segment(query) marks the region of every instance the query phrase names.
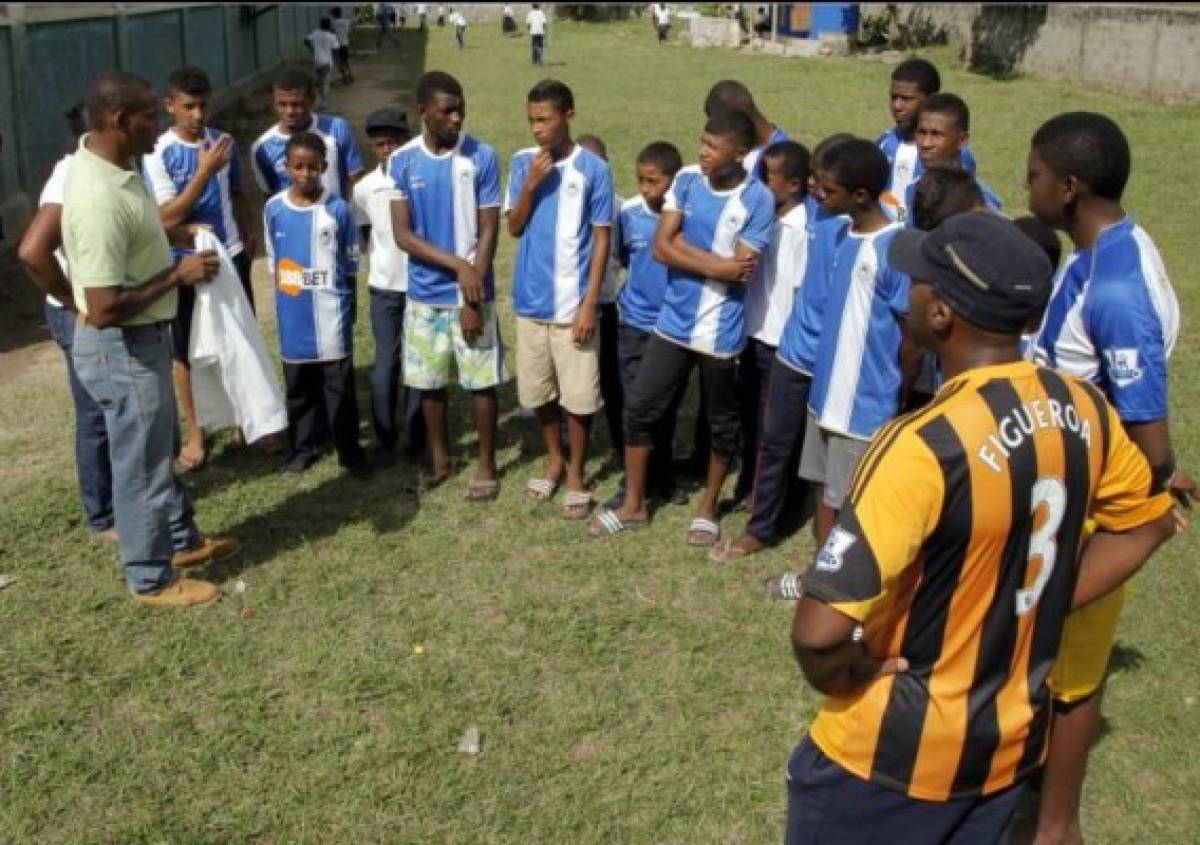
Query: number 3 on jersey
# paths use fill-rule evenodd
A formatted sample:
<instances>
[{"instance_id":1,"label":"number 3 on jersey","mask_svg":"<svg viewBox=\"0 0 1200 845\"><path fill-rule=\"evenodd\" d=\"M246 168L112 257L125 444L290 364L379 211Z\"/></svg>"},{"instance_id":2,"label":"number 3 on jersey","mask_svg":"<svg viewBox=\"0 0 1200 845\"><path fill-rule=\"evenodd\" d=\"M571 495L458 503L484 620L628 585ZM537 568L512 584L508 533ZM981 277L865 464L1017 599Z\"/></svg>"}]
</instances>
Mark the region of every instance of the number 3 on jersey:
<instances>
[{"instance_id":1,"label":"number 3 on jersey","mask_svg":"<svg viewBox=\"0 0 1200 845\"><path fill-rule=\"evenodd\" d=\"M1031 495L1031 513L1035 518L1040 508L1045 508L1044 518L1039 528L1031 534L1029 546L1028 565L1032 565L1035 558L1040 558L1040 568L1036 579L1031 586L1016 592L1015 610L1017 616L1024 616L1036 605L1048 583L1055 564L1057 546L1055 540L1065 511L1067 491L1063 482L1057 477L1048 476L1040 479L1034 484Z\"/></svg>"}]
</instances>

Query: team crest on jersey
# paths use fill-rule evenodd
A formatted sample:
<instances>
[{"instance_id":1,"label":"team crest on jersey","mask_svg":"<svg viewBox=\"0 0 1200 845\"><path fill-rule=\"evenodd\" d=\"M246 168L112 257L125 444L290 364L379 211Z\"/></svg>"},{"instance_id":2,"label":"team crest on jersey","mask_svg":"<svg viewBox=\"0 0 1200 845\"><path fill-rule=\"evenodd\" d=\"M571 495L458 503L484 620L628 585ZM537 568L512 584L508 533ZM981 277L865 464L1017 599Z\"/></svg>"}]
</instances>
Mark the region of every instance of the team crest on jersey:
<instances>
[{"instance_id":1,"label":"team crest on jersey","mask_svg":"<svg viewBox=\"0 0 1200 845\"><path fill-rule=\"evenodd\" d=\"M469 170L464 170L460 172L459 177L460 181L465 184L469 183L472 179L474 175L473 171Z\"/></svg>"},{"instance_id":2,"label":"team crest on jersey","mask_svg":"<svg viewBox=\"0 0 1200 845\"><path fill-rule=\"evenodd\" d=\"M320 249L325 250L333 250L335 234L331 229L324 229L319 232L318 241Z\"/></svg>"},{"instance_id":3,"label":"team crest on jersey","mask_svg":"<svg viewBox=\"0 0 1200 845\"><path fill-rule=\"evenodd\" d=\"M1139 366L1139 350L1135 348L1116 348L1103 351L1109 366L1109 376L1118 387L1125 387L1141 379L1143 374Z\"/></svg>"},{"instance_id":4,"label":"team crest on jersey","mask_svg":"<svg viewBox=\"0 0 1200 845\"><path fill-rule=\"evenodd\" d=\"M739 215L733 215L727 218L725 225L727 229L734 231L739 230L743 222L743 218Z\"/></svg>"},{"instance_id":5,"label":"team crest on jersey","mask_svg":"<svg viewBox=\"0 0 1200 845\"><path fill-rule=\"evenodd\" d=\"M574 182L569 182L565 187L565 192L567 196L573 198L579 195L581 189L578 183Z\"/></svg>"},{"instance_id":6,"label":"team crest on jersey","mask_svg":"<svg viewBox=\"0 0 1200 845\"><path fill-rule=\"evenodd\" d=\"M815 564L816 570L827 572L839 572L844 563L844 557L857 540L855 536L841 527L835 526L832 530L824 546L818 555Z\"/></svg>"}]
</instances>

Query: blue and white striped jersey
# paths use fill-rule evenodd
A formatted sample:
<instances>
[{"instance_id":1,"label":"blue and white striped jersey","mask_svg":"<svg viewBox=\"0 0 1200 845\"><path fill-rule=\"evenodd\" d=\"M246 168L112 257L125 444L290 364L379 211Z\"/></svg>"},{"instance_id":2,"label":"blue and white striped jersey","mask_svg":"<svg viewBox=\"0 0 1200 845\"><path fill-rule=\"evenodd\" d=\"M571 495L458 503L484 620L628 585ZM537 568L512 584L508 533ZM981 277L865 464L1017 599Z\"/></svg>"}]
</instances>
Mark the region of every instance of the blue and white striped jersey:
<instances>
[{"instance_id":1,"label":"blue and white striped jersey","mask_svg":"<svg viewBox=\"0 0 1200 845\"><path fill-rule=\"evenodd\" d=\"M514 309L521 317L556 324L571 324L586 292L593 245L593 226L611 227L613 220L613 193L611 173L606 162L577 144L571 153L556 163L554 170L538 185L531 214L520 240L514 264ZM505 212L517 203L538 148L520 150L511 159Z\"/></svg>"},{"instance_id":2,"label":"blue and white striped jersey","mask_svg":"<svg viewBox=\"0 0 1200 845\"><path fill-rule=\"evenodd\" d=\"M348 199L351 195L351 177L364 169L351 127L343 118L328 115L314 114L312 122L307 130L321 137L325 144L327 167L322 179L324 187L331 195ZM253 144L251 150L251 166L256 182L265 193L273 195L290 187L290 179L286 170L286 144L291 136L275 125L262 134Z\"/></svg>"},{"instance_id":3,"label":"blue and white striped jersey","mask_svg":"<svg viewBox=\"0 0 1200 845\"><path fill-rule=\"evenodd\" d=\"M748 153L743 161L743 167L749 173L765 183L766 179L765 165L762 160L762 155L768 147L778 142L791 139L788 133L776 126L766 144L753 149Z\"/></svg>"},{"instance_id":4,"label":"blue and white striped jersey","mask_svg":"<svg viewBox=\"0 0 1200 845\"><path fill-rule=\"evenodd\" d=\"M897 128L893 127L878 138L876 143L885 154L891 167L887 190L880 202L891 212L895 219L904 220L910 186L917 180L923 171L915 139L903 139ZM975 174L977 165L969 145L961 150L962 165L968 172Z\"/></svg>"},{"instance_id":5,"label":"blue and white striped jersey","mask_svg":"<svg viewBox=\"0 0 1200 845\"><path fill-rule=\"evenodd\" d=\"M231 146L231 156L229 162L210 178L185 223L200 223L209 226L231 256L240 253L244 247L233 212L232 193L241 190L241 170L235 141ZM201 147L199 143L185 141L170 129L160 135L153 152L143 157L143 173L157 203L161 206L175 199L196 175ZM205 130L204 144L214 144L227 134L208 126Z\"/></svg>"},{"instance_id":6,"label":"blue and white striped jersey","mask_svg":"<svg viewBox=\"0 0 1200 845\"><path fill-rule=\"evenodd\" d=\"M352 353L352 333L355 316L355 286L359 251L354 216L345 200L325 193L321 201L309 206L299 206L291 202L285 190L271 198L264 207L264 237L268 269L274 281L277 323L283 361L296 363L339 360Z\"/></svg>"},{"instance_id":7,"label":"blue and white striped jersey","mask_svg":"<svg viewBox=\"0 0 1200 845\"><path fill-rule=\"evenodd\" d=\"M902 337L901 319L907 315L910 277L892 268L886 260L890 241L903 227L894 223L867 235L858 234L849 228L842 234L834 254L809 406L822 429L858 439L869 440L877 429L897 414L901 384L900 350Z\"/></svg>"},{"instance_id":8,"label":"blue and white striped jersey","mask_svg":"<svg viewBox=\"0 0 1200 845\"><path fill-rule=\"evenodd\" d=\"M796 294L792 308L780 338L777 356L784 364L805 375L811 376L814 372L828 295L829 282L835 250L848 229L849 219L844 215L833 215L818 201L810 195L806 197L808 238L807 258L803 282Z\"/></svg>"},{"instance_id":9,"label":"blue and white striped jersey","mask_svg":"<svg viewBox=\"0 0 1200 845\"><path fill-rule=\"evenodd\" d=\"M693 247L724 257L732 257L739 242L760 253L769 246L774 215L774 198L764 184L748 175L737 187L724 191L715 191L696 164L680 169L664 200L664 210L682 212L682 236ZM657 333L666 339L699 352L719 357L730 357L740 353L746 342L744 311L746 285L707 279L668 267L669 284L656 327Z\"/></svg>"},{"instance_id":10,"label":"blue and white striped jersey","mask_svg":"<svg viewBox=\"0 0 1200 845\"><path fill-rule=\"evenodd\" d=\"M402 198L409 206L411 223L414 234L440 249L471 262L475 259L478 242L478 213L480 209L500 206L500 177L497 157L493 148L463 133L455 149L436 155L426 146L423 136L419 136L391 155L386 167ZM460 305L462 300L456 274L442 267L424 262L414 256L409 261L409 298L416 302L441 306ZM490 267L485 277L486 300L494 300L494 277Z\"/></svg>"},{"instance_id":11,"label":"blue and white striped jersey","mask_svg":"<svg viewBox=\"0 0 1200 845\"><path fill-rule=\"evenodd\" d=\"M627 280L619 295L620 322L646 332L652 332L656 326L668 285L668 268L653 257L654 241L660 215L651 210L640 195L624 202L620 212L620 251L622 262L628 267Z\"/></svg>"},{"instance_id":12,"label":"blue and white striped jersey","mask_svg":"<svg viewBox=\"0 0 1200 845\"><path fill-rule=\"evenodd\" d=\"M1159 251L1147 233L1128 217L1102 231L1092 248L1075 251L1059 272L1041 327L1032 347L1033 358L1042 364L1091 381L1101 389L1125 423L1144 423L1168 418L1167 364L1179 334L1180 308Z\"/></svg>"}]
</instances>

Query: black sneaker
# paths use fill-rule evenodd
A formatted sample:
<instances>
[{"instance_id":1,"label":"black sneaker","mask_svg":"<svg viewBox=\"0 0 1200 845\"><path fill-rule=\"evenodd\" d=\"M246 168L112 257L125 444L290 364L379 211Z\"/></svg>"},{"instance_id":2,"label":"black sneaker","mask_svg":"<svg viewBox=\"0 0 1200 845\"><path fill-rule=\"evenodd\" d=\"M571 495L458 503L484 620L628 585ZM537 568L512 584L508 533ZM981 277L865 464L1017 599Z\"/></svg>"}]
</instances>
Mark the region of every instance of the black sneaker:
<instances>
[{"instance_id":1,"label":"black sneaker","mask_svg":"<svg viewBox=\"0 0 1200 845\"><path fill-rule=\"evenodd\" d=\"M298 452L291 455L282 466L281 471L288 473L302 473L309 469L318 459L318 455L310 452Z\"/></svg>"}]
</instances>

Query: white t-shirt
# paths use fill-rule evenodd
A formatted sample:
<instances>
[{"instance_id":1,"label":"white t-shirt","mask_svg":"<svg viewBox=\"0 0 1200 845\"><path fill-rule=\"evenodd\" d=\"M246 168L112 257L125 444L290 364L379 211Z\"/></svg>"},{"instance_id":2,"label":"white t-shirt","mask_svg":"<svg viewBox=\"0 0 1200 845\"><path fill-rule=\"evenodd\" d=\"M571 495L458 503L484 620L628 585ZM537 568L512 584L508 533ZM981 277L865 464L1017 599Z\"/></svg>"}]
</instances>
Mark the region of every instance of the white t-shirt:
<instances>
[{"instance_id":1,"label":"white t-shirt","mask_svg":"<svg viewBox=\"0 0 1200 845\"><path fill-rule=\"evenodd\" d=\"M39 207L47 205L63 205L66 181L71 168L72 154L67 154L57 162L39 197ZM55 252L55 257L64 275L69 277L67 258L61 245ZM47 294L46 301L56 307L62 307L62 303L52 296Z\"/></svg>"},{"instance_id":2,"label":"white t-shirt","mask_svg":"<svg viewBox=\"0 0 1200 845\"><path fill-rule=\"evenodd\" d=\"M341 47L346 47L350 46L350 35L352 27L352 21L346 18L339 18L332 21L336 36Z\"/></svg>"},{"instance_id":3,"label":"white t-shirt","mask_svg":"<svg viewBox=\"0 0 1200 845\"><path fill-rule=\"evenodd\" d=\"M464 15L457 11L451 18L451 23L456 27L461 27L465 28L467 25L467 21Z\"/></svg>"},{"instance_id":4,"label":"white t-shirt","mask_svg":"<svg viewBox=\"0 0 1200 845\"><path fill-rule=\"evenodd\" d=\"M669 25L670 19L670 11L666 4L661 3L653 5L653 12L655 19L656 25L661 26Z\"/></svg>"},{"instance_id":5,"label":"white t-shirt","mask_svg":"<svg viewBox=\"0 0 1200 845\"><path fill-rule=\"evenodd\" d=\"M783 330L791 312L795 296L803 282L806 267L808 239L806 205L802 202L782 217L773 222L770 245L763 253L758 276L747 290L745 302L746 331L748 335L773 347L778 347Z\"/></svg>"},{"instance_id":6,"label":"white t-shirt","mask_svg":"<svg viewBox=\"0 0 1200 845\"><path fill-rule=\"evenodd\" d=\"M526 24L531 36L544 36L545 33L546 19L544 12L539 9L534 9L529 12L526 19Z\"/></svg>"},{"instance_id":7,"label":"white t-shirt","mask_svg":"<svg viewBox=\"0 0 1200 845\"><path fill-rule=\"evenodd\" d=\"M504 5L502 13L504 17L509 18L514 18L514 11L512 5Z\"/></svg>"},{"instance_id":8,"label":"white t-shirt","mask_svg":"<svg viewBox=\"0 0 1200 845\"><path fill-rule=\"evenodd\" d=\"M316 30L307 37L314 51L314 64L319 67L324 66L331 66L333 62L333 52L340 46L338 38L334 33L324 30Z\"/></svg>"},{"instance_id":9,"label":"white t-shirt","mask_svg":"<svg viewBox=\"0 0 1200 845\"><path fill-rule=\"evenodd\" d=\"M408 255L396 245L391 219L391 202L401 196L392 180L382 168L377 167L359 181L353 188L352 206L358 225L370 225L368 286L382 290L406 292L408 288Z\"/></svg>"}]
</instances>

